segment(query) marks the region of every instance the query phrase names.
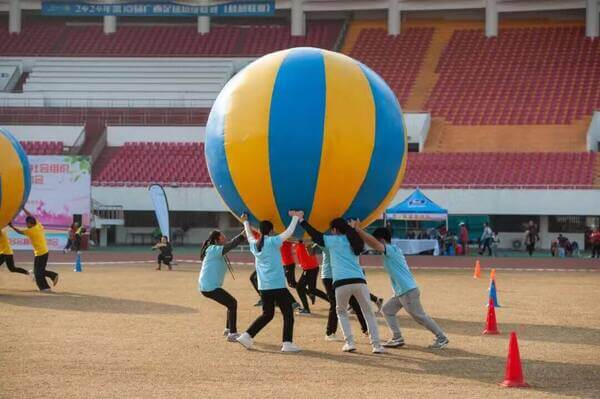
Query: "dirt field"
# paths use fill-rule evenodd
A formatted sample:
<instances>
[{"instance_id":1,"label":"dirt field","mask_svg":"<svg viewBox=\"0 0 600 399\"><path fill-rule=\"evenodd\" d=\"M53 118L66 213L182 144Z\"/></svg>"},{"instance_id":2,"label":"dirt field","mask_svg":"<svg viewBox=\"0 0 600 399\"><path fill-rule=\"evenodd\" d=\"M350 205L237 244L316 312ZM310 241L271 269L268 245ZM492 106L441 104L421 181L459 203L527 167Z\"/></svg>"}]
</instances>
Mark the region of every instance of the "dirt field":
<instances>
[{"instance_id":1,"label":"dirt field","mask_svg":"<svg viewBox=\"0 0 600 399\"><path fill-rule=\"evenodd\" d=\"M424 306L446 331L451 342L446 350L433 352L425 348L433 337L401 313L400 320L408 346L377 356L372 354L366 337L358 338L358 354L341 353L341 343L324 342L326 303L317 302L310 317L296 317L295 342L304 350L299 354L280 354L281 315L256 337L256 350L248 351L236 343L227 343L221 335L225 321L225 309L196 292L199 265L182 263L174 272L154 271L151 264L132 265L84 265L84 273L74 273L69 266L50 266L61 273L61 280L54 294L39 294L30 279L0 269L0 398L158 398L271 397L334 398L377 397L385 398L454 397L468 398L525 397L600 397L600 272L569 272L499 271L497 275L499 302L497 316L502 336L482 336L486 312L487 279L474 280L466 270L418 270L414 273L421 287ZM239 328L242 332L260 312L252 305L257 299L248 280L250 267L235 266L236 280L226 279L226 288L239 299ZM533 387L526 390L510 390L496 385L503 379L509 331L517 331L526 379ZM376 295L389 296L389 282L381 269L368 269L369 286ZM383 339L390 336L382 318L378 318ZM358 323L353 322L354 332L359 332Z\"/></svg>"}]
</instances>

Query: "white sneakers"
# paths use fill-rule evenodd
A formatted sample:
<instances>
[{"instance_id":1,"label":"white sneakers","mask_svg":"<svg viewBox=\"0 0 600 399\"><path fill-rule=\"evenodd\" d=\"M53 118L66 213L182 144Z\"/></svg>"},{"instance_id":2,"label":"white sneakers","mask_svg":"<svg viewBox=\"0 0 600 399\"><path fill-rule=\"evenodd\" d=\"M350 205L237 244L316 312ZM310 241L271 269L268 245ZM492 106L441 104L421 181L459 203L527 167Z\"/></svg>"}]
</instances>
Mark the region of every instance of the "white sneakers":
<instances>
[{"instance_id":1,"label":"white sneakers","mask_svg":"<svg viewBox=\"0 0 600 399\"><path fill-rule=\"evenodd\" d=\"M240 334L236 333L228 333L226 340L229 342L237 342L238 337L239 339Z\"/></svg>"},{"instance_id":2,"label":"white sneakers","mask_svg":"<svg viewBox=\"0 0 600 399\"><path fill-rule=\"evenodd\" d=\"M238 334L229 334L227 338L228 341L233 342L234 339L247 349L252 349L254 343L252 337L246 332L245 332L238 336ZM283 342L281 350L283 352L287 352L294 353L302 351L297 345L292 342L287 341Z\"/></svg>"},{"instance_id":3,"label":"white sneakers","mask_svg":"<svg viewBox=\"0 0 600 399\"><path fill-rule=\"evenodd\" d=\"M301 350L297 345L292 342L286 341L287 342L283 342L281 350L283 352L291 352L295 353L296 352L300 352Z\"/></svg>"},{"instance_id":4,"label":"white sneakers","mask_svg":"<svg viewBox=\"0 0 600 399\"><path fill-rule=\"evenodd\" d=\"M238 342L247 349L251 349L253 345L253 340L251 336L246 332L242 333L237 339L237 343Z\"/></svg>"},{"instance_id":5,"label":"white sneakers","mask_svg":"<svg viewBox=\"0 0 600 399\"><path fill-rule=\"evenodd\" d=\"M354 352L356 351L356 347L355 347L354 343L345 343L343 347L342 346L342 351L345 352Z\"/></svg>"},{"instance_id":6,"label":"white sneakers","mask_svg":"<svg viewBox=\"0 0 600 399\"><path fill-rule=\"evenodd\" d=\"M385 353L385 350L383 346L379 345L374 345L372 349L372 353L375 354L381 354Z\"/></svg>"},{"instance_id":7,"label":"white sneakers","mask_svg":"<svg viewBox=\"0 0 600 399\"><path fill-rule=\"evenodd\" d=\"M327 335L325 337L325 341L333 342L337 342L340 341L340 338L337 337L335 333L331 333L333 334Z\"/></svg>"}]
</instances>

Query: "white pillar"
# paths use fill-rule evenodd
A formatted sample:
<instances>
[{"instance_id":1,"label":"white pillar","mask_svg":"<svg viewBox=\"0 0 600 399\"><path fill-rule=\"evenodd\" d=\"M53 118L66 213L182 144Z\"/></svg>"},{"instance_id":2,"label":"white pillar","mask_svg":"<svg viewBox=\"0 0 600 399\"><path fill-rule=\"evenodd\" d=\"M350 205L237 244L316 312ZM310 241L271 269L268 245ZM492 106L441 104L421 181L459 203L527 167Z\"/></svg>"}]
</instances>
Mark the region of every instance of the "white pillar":
<instances>
[{"instance_id":1,"label":"white pillar","mask_svg":"<svg viewBox=\"0 0 600 399\"><path fill-rule=\"evenodd\" d=\"M107 246L107 242L108 230L107 226L102 226L101 230L100 228L99 241L98 246L101 247L105 247Z\"/></svg>"},{"instance_id":2,"label":"white pillar","mask_svg":"<svg viewBox=\"0 0 600 399\"><path fill-rule=\"evenodd\" d=\"M197 29L198 33L204 35L204 34L208 34L210 31L210 17L206 16L199 16L197 20Z\"/></svg>"},{"instance_id":3,"label":"white pillar","mask_svg":"<svg viewBox=\"0 0 600 399\"><path fill-rule=\"evenodd\" d=\"M303 9L303 0L292 0L291 15L291 36L305 36L305 15Z\"/></svg>"},{"instance_id":4,"label":"white pillar","mask_svg":"<svg viewBox=\"0 0 600 399\"><path fill-rule=\"evenodd\" d=\"M103 19L103 30L105 34L111 34L116 33L117 27L117 17L115 16L104 16Z\"/></svg>"},{"instance_id":5,"label":"white pillar","mask_svg":"<svg viewBox=\"0 0 600 399\"><path fill-rule=\"evenodd\" d=\"M9 7L9 33L21 33L21 9L19 0L10 0Z\"/></svg>"},{"instance_id":6,"label":"white pillar","mask_svg":"<svg viewBox=\"0 0 600 399\"><path fill-rule=\"evenodd\" d=\"M587 0L586 9L586 36L592 38L597 38L599 35L599 13L598 0Z\"/></svg>"},{"instance_id":7,"label":"white pillar","mask_svg":"<svg viewBox=\"0 0 600 399\"><path fill-rule=\"evenodd\" d=\"M210 31L210 17L206 16L199 16L197 20L197 30L199 34L208 34ZM209 5L208 0L203 0L199 2L199 5L203 6L207 6Z\"/></svg>"},{"instance_id":8,"label":"white pillar","mask_svg":"<svg viewBox=\"0 0 600 399\"><path fill-rule=\"evenodd\" d=\"M396 36L400 34L400 11L399 4L398 0L390 0L388 7L388 35Z\"/></svg>"},{"instance_id":9,"label":"white pillar","mask_svg":"<svg viewBox=\"0 0 600 399\"><path fill-rule=\"evenodd\" d=\"M498 36L498 19L497 0L486 0L486 10L485 31L486 37L494 37Z\"/></svg>"}]
</instances>

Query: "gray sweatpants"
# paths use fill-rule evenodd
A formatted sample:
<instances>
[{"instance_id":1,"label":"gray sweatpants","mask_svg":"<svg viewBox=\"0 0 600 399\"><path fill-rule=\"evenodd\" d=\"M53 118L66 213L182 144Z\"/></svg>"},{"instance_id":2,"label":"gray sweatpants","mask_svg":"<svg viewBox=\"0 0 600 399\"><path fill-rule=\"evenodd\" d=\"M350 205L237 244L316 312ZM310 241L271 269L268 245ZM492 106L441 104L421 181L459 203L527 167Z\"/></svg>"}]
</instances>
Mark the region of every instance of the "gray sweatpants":
<instances>
[{"instance_id":1,"label":"gray sweatpants","mask_svg":"<svg viewBox=\"0 0 600 399\"><path fill-rule=\"evenodd\" d=\"M382 310L386 321L393 335L393 338L401 338L402 336L396 315L403 307L407 312L415 321L429 330L438 338L445 337L445 334L436 322L427 315L423 309L420 300L420 290L416 288L400 296L395 296L391 298L383 305Z\"/></svg>"},{"instance_id":2,"label":"gray sweatpants","mask_svg":"<svg viewBox=\"0 0 600 399\"><path fill-rule=\"evenodd\" d=\"M350 344L354 344L354 340L347 310L351 296L354 296L358 302L367 324L372 346L380 346L380 341L376 319L370 303L370 293L366 284L362 283L356 283L340 286L335 289L336 305L336 311L346 342Z\"/></svg>"}]
</instances>

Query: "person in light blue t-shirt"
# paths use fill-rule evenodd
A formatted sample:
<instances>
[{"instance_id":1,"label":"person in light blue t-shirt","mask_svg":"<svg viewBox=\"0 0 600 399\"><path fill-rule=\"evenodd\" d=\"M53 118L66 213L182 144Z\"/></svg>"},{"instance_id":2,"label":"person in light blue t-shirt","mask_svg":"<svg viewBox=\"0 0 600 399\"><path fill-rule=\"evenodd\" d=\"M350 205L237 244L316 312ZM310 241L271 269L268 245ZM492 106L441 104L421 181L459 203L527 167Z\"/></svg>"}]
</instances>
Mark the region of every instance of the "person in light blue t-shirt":
<instances>
[{"instance_id":1,"label":"person in light blue t-shirt","mask_svg":"<svg viewBox=\"0 0 600 399\"><path fill-rule=\"evenodd\" d=\"M297 352L301 350L292 342L294 318L292 304L294 300L287 288L287 281L282 263L281 248L284 241L291 237L298 223L299 214L304 214L290 211L291 223L285 231L279 235L271 236L274 226L270 221L264 220L259 223L259 239L255 238L251 230L250 225L245 214L241 216L250 246L250 251L254 255L258 286L261 299L263 312L237 340L241 344L249 350L253 345L253 339L274 317L275 304L279 307L283 316L283 337L282 352Z\"/></svg>"},{"instance_id":2,"label":"person in light blue t-shirt","mask_svg":"<svg viewBox=\"0 0 600 399\"><path fill-rule=\"evenodd\" d=\"M413 319L433 333L436 337L433 344L428 347L432 349L442 349L448 345L449 341L445 334L436 322L427 315L423 309L420 300L420 291L401 250L391 244L391 232L386 228L379 228L371 235L362 230L357 221L352 225L368 246L382 254L384 267L390 278L394 296L384 304L382 310L387 323L393 335L391 339L382 345L389 347L400 347L404 345L404 340L402 336L396 315L403 307Z\"/></svg>"},{"instance_id":3,"label":"person in light blue t-shirt","mask_svg":"<svg viewBox=\"0 0 600 399\"><path fill-rule=\"evenodd\" d=\"M230 267L226 254L244 241L243 233L241 233L232 240L228 242L225 235L218 230L213 230L201 248L200 257L202 264L198 282L199 284L198 289L202 295L215 301L227 307L227 320L224 334L229 342L236 342L238 337L236 320L237 318L237 300L225 290L222 287L227 269Z\"/></svg>"}]
</instances>

